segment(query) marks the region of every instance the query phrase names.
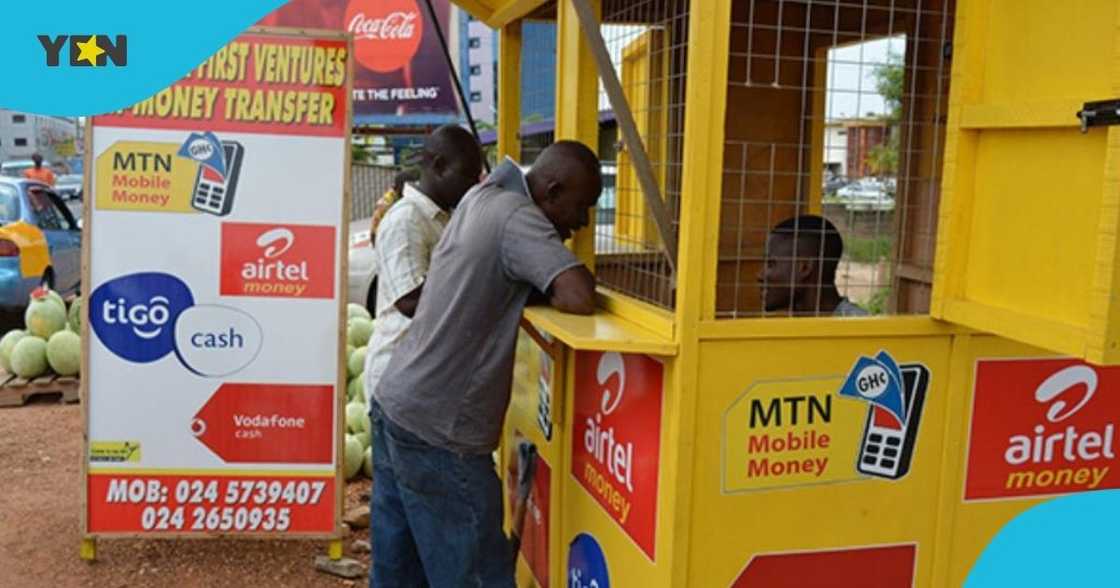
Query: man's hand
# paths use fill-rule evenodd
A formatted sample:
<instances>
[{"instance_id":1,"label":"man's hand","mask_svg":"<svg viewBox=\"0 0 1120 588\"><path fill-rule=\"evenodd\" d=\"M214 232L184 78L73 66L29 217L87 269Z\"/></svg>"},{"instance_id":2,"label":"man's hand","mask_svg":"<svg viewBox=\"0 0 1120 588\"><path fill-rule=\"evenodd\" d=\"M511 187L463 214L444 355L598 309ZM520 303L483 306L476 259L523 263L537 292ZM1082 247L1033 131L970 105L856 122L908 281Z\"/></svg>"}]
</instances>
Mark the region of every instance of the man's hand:
<instances>
[{"instance_id":1,"label":"man's hand","mask_svg":"<svg viewBox=\"0 0 1120 588\"><path fill-rule=\"evenodd\" d=\"M564 271L555 278L549 288L549 303L555 308L563 312L574 314L589 315L595 311L595 279L586 266L580 265Z\"/></svg>"},{"instance_id":2,"label":"man's hand","mask_svg":"<svg viewBox=\"0 0 1120 588\"><path fill-rule=\"evenodd\" d=\"M420 298L422 292L423 284L399 299L393 305L405 316L410 319L414 317Z\"/></svg>"}]
</instances>

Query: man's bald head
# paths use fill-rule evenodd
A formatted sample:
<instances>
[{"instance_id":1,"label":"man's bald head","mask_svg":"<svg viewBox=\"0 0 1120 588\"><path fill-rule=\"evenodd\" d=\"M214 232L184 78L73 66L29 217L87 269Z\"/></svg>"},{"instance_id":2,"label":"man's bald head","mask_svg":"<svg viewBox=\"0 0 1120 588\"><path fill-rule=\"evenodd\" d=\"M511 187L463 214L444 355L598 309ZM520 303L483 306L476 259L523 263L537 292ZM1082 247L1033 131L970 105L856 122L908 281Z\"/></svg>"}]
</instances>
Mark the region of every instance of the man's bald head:
<instances>
[{"instance_id":1,"label":"man's bald head","mask_svg":"<svg viewBox=\"0 0 1120 588\"><path fill-rule=\"evenodd\" d=\"M420 190L442 207L448 209L457 206L465 193L478 181L482 171L482 156L480 148L473 135L465 129L456 125L445 125L438 128L425 138L420 158Z\"/></svg>"},{"instance_id":2,"label":"man's bald head","mask_svg":"<svg viewBox=\"0 0 1120 588\"><path fill-rule=\"evenodd\" d=\"M572 232L589 224L589 211L596 203L602 191L602 182L600 162L594 152L584 144L573 141L559 141L546 148L538 157L527 176L527 180L533 198L552 223L563 239L569 238Z\"/></svg>"}]
</instances>

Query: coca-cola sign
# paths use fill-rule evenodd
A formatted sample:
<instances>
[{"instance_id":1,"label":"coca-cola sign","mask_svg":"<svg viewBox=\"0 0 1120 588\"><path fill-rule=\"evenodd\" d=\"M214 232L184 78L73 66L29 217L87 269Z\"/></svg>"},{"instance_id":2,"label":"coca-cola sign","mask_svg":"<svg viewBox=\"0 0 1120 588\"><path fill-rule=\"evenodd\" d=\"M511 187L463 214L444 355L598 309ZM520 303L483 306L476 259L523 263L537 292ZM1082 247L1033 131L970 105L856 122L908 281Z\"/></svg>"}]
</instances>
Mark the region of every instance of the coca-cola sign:
<instances>
[{"instance_id":1,"label":"coca-cola sign","mask_svg":"<svg viewBox=\"0 0 1120 588\"><path fill-rule=\"evenodd\" d=\"M414 0L351 0L348 5L345 18L347 30L354 35L354 53L358 62L373 71L385 73L408 67L419 47L424 32L420 9Z\"/></svg>"}]
</instances>

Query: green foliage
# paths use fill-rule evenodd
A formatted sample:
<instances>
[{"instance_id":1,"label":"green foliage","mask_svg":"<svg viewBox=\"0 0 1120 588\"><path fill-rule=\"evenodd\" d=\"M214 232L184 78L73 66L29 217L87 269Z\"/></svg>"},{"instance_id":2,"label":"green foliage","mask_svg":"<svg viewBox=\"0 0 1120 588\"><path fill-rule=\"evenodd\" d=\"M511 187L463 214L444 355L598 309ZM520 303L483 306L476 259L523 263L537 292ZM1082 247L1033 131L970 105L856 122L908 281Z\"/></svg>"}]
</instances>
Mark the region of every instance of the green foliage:
<instances>
[{"instance_id":1,"label":"green foliage","mask_svg":"<svg viewBox=\"0 0 1120 588\"><path fill-rule=\"evenodd\" d=\"M846 240L845 247L845 255L851 261L857 263L876 263L883 259L889 258L892 247L891 237L885 236L870 238L863 238L853 237Z\"/></svg>"},{"instance_id":2,"label":"green foliage","mask_svg":"<svg viewBox=\"0 0 1120 588\"><path fill-rule=\"evenodd\" d=\"M891 287L883 287L873 294L866 304L866 310L873 315L879 315L887 313L889 309L888 307L891 291Z\"/></svg>"}]
</instances>

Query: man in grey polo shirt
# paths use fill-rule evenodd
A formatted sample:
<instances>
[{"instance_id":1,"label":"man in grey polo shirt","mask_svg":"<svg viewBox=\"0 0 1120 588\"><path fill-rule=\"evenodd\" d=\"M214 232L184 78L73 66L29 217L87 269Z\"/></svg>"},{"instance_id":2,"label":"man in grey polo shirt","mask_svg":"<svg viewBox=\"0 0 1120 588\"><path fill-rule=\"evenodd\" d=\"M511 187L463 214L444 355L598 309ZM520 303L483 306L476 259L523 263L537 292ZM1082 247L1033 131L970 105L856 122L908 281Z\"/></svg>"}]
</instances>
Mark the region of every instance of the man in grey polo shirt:
<instances>
[{"instance_id":1,"label":"man in grey polo shirt","mask_svg":"<svg viewBox=\"0 0 1120 588\"><path fill-rule=\"evenodd\" d=\"M374 426L373 561L370 585L380 588L396 586L513 586L513 555L503 532L501 490L492 459L509 403L516 336L521 315L532 293L539 292L558 310L589 315L594 309L594 278L562 242L589 223L589 214L602 189L599 162L592 150L577 142L558 142L543 151L529 173L524 175L512 161L505 162L461 201L434 252L427 278L410 330L402 339L373 396L371 411Z\"/></svg>"}]
</instances>

